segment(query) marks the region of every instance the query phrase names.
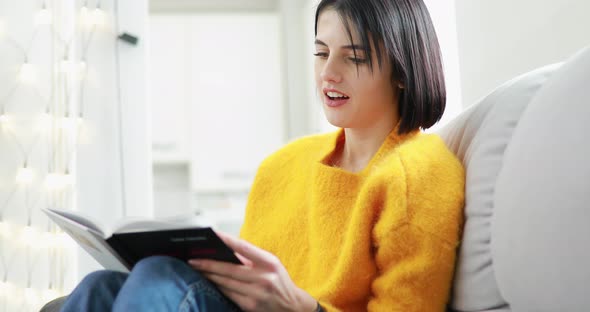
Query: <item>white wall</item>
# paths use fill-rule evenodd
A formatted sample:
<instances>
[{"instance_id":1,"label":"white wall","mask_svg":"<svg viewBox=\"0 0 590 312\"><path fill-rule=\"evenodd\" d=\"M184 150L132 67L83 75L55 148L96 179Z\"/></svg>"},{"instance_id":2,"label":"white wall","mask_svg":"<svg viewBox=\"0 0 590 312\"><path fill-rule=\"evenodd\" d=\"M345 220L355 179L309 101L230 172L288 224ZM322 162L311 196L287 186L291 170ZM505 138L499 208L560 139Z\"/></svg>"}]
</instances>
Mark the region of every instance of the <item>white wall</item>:
<instances>
[{"instance_id":1,"label":"white wall","mask_svg":"<svg viewBox=\"0 0 590 312\"><path fill-rule=\"evenodd\" d=\"M506 0L456 0L461 77L464 106L469 106L503 82L515 76L544 65L561 61L583 47L590 44L590 0L520 0L516 1Z\"/></svg>"}]
</instances>

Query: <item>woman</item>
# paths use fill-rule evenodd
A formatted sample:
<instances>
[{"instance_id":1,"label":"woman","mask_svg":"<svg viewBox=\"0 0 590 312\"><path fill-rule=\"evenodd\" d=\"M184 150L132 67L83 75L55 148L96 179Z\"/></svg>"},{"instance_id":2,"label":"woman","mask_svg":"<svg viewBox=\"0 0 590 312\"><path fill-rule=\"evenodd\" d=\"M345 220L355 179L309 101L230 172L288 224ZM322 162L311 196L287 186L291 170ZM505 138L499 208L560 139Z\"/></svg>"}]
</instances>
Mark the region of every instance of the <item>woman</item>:
<instances>
[{"instance_id":1,"label":"woman","mask_svg":"<svg viewBox=\"0 0 590 312\"><path fill-rule=\"evenodd\" d=\"M464 173L460 163L437 136L419 132L437 123L444 111L445 93L439 47L427 9L421 0L324 0L318 5L315 22L315 77L327 119L341 130L334 133L303 138L289 144L265 160L260 167L251 191L240 239L219 233L223 240L234 250L245 266L206 260L191 260L188 265L172 258L152 257L139 262L130 274L102 271L90 274L69 297L63 311L86 309L129 311L405 311L444 311L450 293L456 250L460 238L464 193Z\"/></svg>"}]
</instances>

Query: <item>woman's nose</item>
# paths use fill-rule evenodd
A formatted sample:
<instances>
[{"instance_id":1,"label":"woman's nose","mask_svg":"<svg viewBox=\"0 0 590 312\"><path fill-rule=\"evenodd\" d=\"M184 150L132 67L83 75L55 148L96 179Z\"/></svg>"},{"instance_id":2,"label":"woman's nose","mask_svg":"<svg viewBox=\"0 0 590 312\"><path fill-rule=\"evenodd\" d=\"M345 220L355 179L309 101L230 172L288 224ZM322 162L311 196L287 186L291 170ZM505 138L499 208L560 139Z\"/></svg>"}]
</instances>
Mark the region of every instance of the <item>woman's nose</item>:
<instances>
[{"instance_id":1,"label":"woman's nose","mask_svg":"<svg viewBox=\"0 0 590 312\"><path fill-rule=\"evenodd\" d=\"M339 69L333 60L332 60L328 58L328 59L323 65L320 75L323 81L337 83L341 82L342 78L342 76Z\"/></svg>"}]
</instances>

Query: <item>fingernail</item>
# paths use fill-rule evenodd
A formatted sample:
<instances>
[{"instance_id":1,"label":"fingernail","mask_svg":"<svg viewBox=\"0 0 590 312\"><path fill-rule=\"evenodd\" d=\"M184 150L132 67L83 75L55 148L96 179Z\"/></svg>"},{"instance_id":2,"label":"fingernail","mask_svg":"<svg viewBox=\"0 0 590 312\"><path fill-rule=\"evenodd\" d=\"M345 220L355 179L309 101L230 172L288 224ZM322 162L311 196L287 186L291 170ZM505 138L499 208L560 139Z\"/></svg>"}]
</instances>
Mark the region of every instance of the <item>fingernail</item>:
<instances>
[{"instance_id":1,"label":"fingernail","mask_svg":"<svg viewBox=\"0 0 590 312\"><path fill-rule=\"evenodd\" d=\"M188 261L190 265L198 266L202 263L198 260L190 260Z\"/></svg>"}]
</instances>

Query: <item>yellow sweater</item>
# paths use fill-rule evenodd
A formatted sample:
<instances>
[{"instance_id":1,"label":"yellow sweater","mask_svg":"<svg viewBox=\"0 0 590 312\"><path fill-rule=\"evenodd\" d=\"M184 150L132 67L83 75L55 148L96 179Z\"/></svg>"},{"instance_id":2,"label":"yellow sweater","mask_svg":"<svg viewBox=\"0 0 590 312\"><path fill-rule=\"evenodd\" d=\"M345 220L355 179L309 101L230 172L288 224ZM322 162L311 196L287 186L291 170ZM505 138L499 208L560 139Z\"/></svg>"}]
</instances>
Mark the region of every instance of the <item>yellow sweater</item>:
<instances>
[{"instance_id":1,"label":"yellow sweater","mask_svg":"<svg viewBox=\"0 0 590 312\"><path fill-rule=\"evenodd\" d=\"M282 261L294 282L314 297L329 311L388 311L419 312L444 311L450 292L456 254L463 222L464 188L464 172L461 164L438 136L414 132L400 136L393 130L364 170L358 173L352 173L324 164L327 158L344 138L344 131L307 137L291 143L269 157L261 164L250 193L241 237L274 254Z\"/></svg>"}]
</instances>

